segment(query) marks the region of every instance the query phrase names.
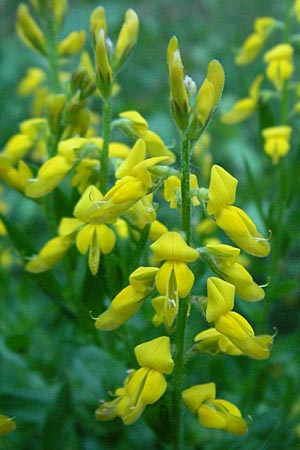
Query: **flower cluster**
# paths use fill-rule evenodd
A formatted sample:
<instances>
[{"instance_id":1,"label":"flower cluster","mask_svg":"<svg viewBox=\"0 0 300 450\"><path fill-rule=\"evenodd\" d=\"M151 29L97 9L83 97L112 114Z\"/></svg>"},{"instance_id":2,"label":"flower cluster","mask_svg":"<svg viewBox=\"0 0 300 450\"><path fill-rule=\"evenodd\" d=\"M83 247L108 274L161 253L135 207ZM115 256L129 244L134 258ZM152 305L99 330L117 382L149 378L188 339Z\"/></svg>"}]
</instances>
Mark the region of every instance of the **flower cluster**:
<instances>
[{"instance_id":1,"label":"flower cluster","mask_svg":"<svg viewBox=\"0 0 300 450\"><path fill-rule=\"evenodd\" d=\"M96 330L108 332L123 326L148 301L156 334L162 325L168 336L162 335L135 346L134 352L140 368L129 370L123 385L115 390L111 401L101 401L95 416L101 422L119 417L127 426L137 420L146 408L159 400L168 389L172 396L172 407L175 411L172 421L172 437L180 432L180 398L205 427L222 429L235 434L245 434L247 425L238 408L228 401L216 398L215 384L211 382L183 389L185 328L191 314L196 318L199 311L192 300L195 281L206 281L207 293L202 306L207 322L213 327L198 333L190 347L190 354L205 352L247 356L257 359L268 359L273 338L269 335L255 335L253 328L243 316L233 311L235 293L242 299L249 302L261 301L265 295L263 286L259 286L238 259L241 250L253 256L264 257L270 253L270 245L244 210L234 205L238 180L219 165L211 165L209 187L201 177L201 172L190 174L191 153L200 146L199 141L219 103L224 83L224 72L221 63L215 59L209 62L204 80L198 90L194 81L185 75L177 38L171 38L167 51L171 113L181 137L180 167L174 165L176 157L138 111L126 110L113 117L112 102L118 91L117 75L136 44L139 26L138 17L132 9L128 9L115 44L109 37L104 8L100 6L93 11L90 18L90 33L94 56L94 64L84 51L85 32L73 32L61 40L60 32L66 10L66 1L32 1L36 16L50 15L54 35L45 34L24 3L19 6L17 29L23 41L38 53L51 67L50 75L41 69L31 68L19 86L21 94L33 94L36 117L21 123L19 132L8 141L0 155L0 177L8 185L43 208L52 236L37 253L27 255L25 270L32 273L46 272L65 257L69 263L61 264L62 272L70 276L74 267L86 264L89 276L105 293L99 301L95 326ZM267 75L280 92L292 73L291 51L281 47L265 55L269 67ZM255 23L255 32L239 57L240 64L253 58L266 41L274 26L274 19L266 18ZM208 219L226 235L239 248L217 242L199 246L199 236L192 231L192 224L197 221L197 230ZM258 105L262 76L258 76L251 87L248 98L244 99L226 119L232 123L249 115ZM289 138L288 126L275 132L264 130L264 136L269 139L268 152L275 159L287 152L288 148L282 137ZM61 62L81 52L80 63L73 73L61 72ZM98 130L99 117L91 108L89 99L102 104L102 132ZM180 214L181 226L168 221L167 203ZM218 277L210 276L205 280L198 264L198 258L207 264ZM124 133L131 144L111 140L115 129ZM112 301L105 284L106 277L117 281ZM110 262L124 259L122 278ZM0 427L9 432L14 423L3 418ZM162 222L157 219L160 202L164 202ZM123 248L130 249L133 261L128 261ZM78 306L69 299L72 313ZM168 386L165 375L173 376ZM163 185L164 199L158 192ZM201 214L206 218L199 226Z\"/></svg>"},{"instance_id":2,"label":"flower cluster","mask_svg":"<svg viewBox=\"0 0 300 450\"><path fill-rule=\"evenodd\" d=\"M272 86L264 89L263 85L264 75L261 73L257 75L249 90L249 96L237 101L233 106L231 110L223 114L222 121L227 124L233 124L245 120L257 110L264 111L271 105L273 108L273 102L279 102L281 110L278 122L273 119L269 112L267 122L263 124L261 132L264 143L264 150L275 166L289 152L292 132L291 119L298 114L298 83L292 81L295 65L295 53L294 42L297 42L297 34L292 32L292 24L298 25L299 9L299 2L295 1L289 13L292 21L283 22L271 17L261 17L256 19L254 23L254 31L245 41L235 59L237 65L249 65L265 47L270 36L277 31L283 35L277 44L265 51L262 58L265 65L265 74ZM291 97L294 103L289 110L288 104Z\"/></svg>"}]
</instances>

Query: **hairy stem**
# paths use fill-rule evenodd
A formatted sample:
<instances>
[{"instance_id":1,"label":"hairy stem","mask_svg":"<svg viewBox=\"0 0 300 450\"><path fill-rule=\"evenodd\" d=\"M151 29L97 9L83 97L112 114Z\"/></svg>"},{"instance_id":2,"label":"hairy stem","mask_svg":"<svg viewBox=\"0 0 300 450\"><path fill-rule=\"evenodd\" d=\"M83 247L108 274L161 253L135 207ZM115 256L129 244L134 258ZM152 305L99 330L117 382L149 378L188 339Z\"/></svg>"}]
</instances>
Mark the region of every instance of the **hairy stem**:
<instances>
[{"instance_id":1,"label":"hairy stem","mask_svg":"<svg viewBox=\"0 0 300 450\"><path fill-rule=\"evenodd\" d=\"M109 98L104 100L103 113L103 147L101 153L100 164L101 162L100 183L100 189L103 195L105 194L107 190L109 171L109 144L110 140L111 120L111 99Z\"/></svg>"},{"instance_id":2,"label":"hairy stem","mask_svg":"<svg viewBox=\"0 0 300 450\"><path fill-rule=\"evenodd\" d=\"M182 299L180 299L175 338L176 353L175 364L173 375L172 411L172 430L171 434L172 450L180 450L182 447L182 428L181 424L182 406L181 394L184 369L184 357L185 337L186 321L189 302L189 297ZM190 245L190 217L191 213L190 200L190 185L189 181L190 175L190 144L187 132L183 132L182 135L181 158L181 166L182 172L181 189L182 205L181 214L182 230L185 234L186 238L186 243Z\"/></svg>"}]
</instances>

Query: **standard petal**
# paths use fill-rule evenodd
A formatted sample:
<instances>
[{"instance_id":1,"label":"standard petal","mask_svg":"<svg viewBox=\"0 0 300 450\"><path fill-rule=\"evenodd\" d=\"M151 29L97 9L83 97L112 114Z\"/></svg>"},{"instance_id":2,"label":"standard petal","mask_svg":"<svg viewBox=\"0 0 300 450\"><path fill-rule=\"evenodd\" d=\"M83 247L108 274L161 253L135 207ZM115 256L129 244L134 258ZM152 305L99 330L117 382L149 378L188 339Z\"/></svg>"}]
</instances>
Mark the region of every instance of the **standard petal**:
<instances>
[{"instance_id":1,"label":"standard petal","mask_svg":"<svg viewBox=\"0 0 300 450\"><path fill-rule=\"evenodd\" d=\"M134 349L137 360L140 366L147 367L151 368L163 373L168 374L172 372L174 366L174 362L172 358L170 344L170 338L167 336L162 336L137 346Z\"/></svg>"}]
</instances>

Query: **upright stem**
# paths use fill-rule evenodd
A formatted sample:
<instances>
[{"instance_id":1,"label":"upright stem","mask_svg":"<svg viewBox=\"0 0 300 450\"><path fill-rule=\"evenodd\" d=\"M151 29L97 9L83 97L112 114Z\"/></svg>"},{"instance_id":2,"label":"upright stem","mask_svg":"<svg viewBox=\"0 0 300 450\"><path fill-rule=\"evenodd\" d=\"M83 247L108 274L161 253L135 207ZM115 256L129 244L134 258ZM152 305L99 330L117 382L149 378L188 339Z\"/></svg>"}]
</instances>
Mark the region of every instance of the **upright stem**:
<instances>
[{"instance_id":1,"label":"upright stem","mask_svg":"<svg viewBox=\"0 0 300 450\"><path fill-rule=\"evenodd\" d=\"M182 408L181 392L182 388L182 383L184 371L184 357L185 337L186 321L189 303L189 297L180 299L175 338L176 354L173 376L172 411L172 427L171 434L172 450L180 450L182 447L182 428L181 424ZM182 203L181 214L182 230L185 234L186 238L186 243L190 245L190 217L191 213L190 200L190 184L189 180L190 176L190 144L187 131L182 133L181 162L182 177L181 184L181 191Z\"/></svg>"},{"instance_id":2,"label":"upright stem","mask_svg":"<svg viewBox=\"0 0 300 450\"><path fill-rule=\"evenodd\" d=\"M109 144L110 140L111 118L111 99L109 98L104 100L103 113L103 146L100 161L101 165L100 184L100 189L103 195L106 193L107 189L109 170Z\"/></svg>"}]
</instances>

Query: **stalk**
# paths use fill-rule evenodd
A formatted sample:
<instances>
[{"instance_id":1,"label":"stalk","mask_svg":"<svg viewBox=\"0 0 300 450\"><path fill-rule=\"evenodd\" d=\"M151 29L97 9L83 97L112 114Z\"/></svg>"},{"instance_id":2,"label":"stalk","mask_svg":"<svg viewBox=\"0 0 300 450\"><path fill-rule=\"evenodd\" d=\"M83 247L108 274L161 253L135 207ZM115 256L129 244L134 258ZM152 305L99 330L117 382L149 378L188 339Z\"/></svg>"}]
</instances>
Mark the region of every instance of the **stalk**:
<instances>
[{"instance_id":1,"label":"stalk","mask_svg":"<svg viewBox=\"0 0 300 450\"><path fill-rule=\"evenodd\" d=\"M189 301L189 297L180 300L177 320L175 340L176 354L173 376L172 410L171 433L172 450L180 450L182 447L182 427L181 423L182 413L182 402L181 395L184 370L184 358L185 336L186 323ZM183 131L181 138L181 167L182 171L181 190L182 205L181 210L181 218L182 230L185 234L186 238L186 243L190 245L190 218L191 214L190 197L190 143L187 131Z\"/></svg>"},{"instance_id":2,"label":"stalk","mask_svg":"<svg viewBox=\"0 0 300 450\"><path fill-rule=\"evenodd\" d=\"M105 194L107 190L109 171L109 144L110 140L111 120L111 101L110 97L104 100L103 111L103 147L101 153L100 161L101 165L100 180L100 189L103 195Z\"/></svg>"}]
</instances>

